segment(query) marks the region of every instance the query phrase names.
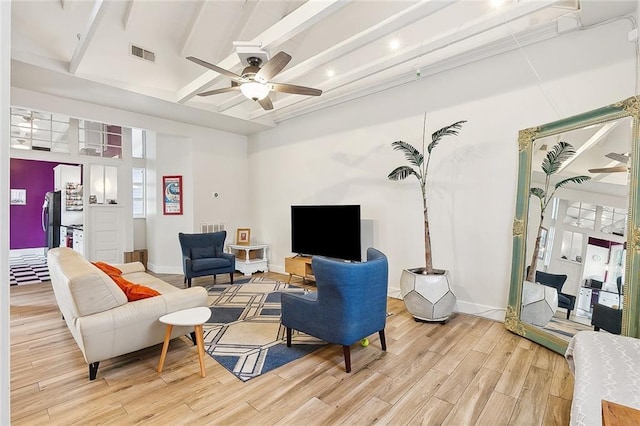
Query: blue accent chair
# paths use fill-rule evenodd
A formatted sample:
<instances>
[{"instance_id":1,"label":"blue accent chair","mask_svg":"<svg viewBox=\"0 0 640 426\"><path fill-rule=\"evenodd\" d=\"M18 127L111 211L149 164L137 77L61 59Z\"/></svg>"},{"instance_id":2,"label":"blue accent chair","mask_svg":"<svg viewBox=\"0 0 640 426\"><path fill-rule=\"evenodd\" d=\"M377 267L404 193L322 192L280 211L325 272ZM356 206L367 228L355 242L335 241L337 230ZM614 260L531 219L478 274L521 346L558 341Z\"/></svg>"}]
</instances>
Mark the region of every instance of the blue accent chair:
<instances>
[{"instance_id":1,"label":"blue accent chair","mask_svg":"<svg viewBox=\"0 0 640 426\"><path fill-rule=\"evenodd\" d=\"M179 233L179 239L182 252L185 281L191 288L191 279L194 277L213 275L214 279L214 283L217 274L229 273L232 285L235 268L235 255L223 252L224 242L226 238L226 231L220 231L211 233L191 234Z\"/></svg>"},{"instance_id":2,"label":"blue accent chair","mask_svg":"<svg viewBox=\"0 0 640 426\"><path fill-rule=\"evenodd\" d=\"M367 251L367 262L353 263L316 256L312 260L312 267L316 281L317 291L302 295L286 293L281 294L282 311L281 322L286 328L287 347L291 346L292 328L328 342L343 345L346 373L351 372L350 346L375 332L379 333L382 350L386 350L386 344L384 330L386 322L388 279L388 264L386 255L371 247Z\"/></svg>"}]
</instances>

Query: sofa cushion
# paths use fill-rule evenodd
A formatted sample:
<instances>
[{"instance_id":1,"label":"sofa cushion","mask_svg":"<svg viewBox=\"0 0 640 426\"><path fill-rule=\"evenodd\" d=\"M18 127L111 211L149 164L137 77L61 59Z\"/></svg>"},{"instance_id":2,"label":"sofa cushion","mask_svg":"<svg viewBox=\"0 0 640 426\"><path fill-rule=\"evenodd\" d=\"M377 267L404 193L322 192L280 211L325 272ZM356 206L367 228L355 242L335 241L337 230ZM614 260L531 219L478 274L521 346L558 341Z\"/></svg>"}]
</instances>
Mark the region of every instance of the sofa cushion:
<instances>
[{"instance_id":1,"label":"sofa cushion","mask_svg":"<svg viewBox=\"0 0 640 426\"><path fill-rule=\"evenodd\" d=\"M226 268L231 265L230 261L224 258L208 258L204 259L197 259L192 261L192 271L202 271L211 269Z\"/></svg>"},{"instance_id":2,"label":"sofa cushion","mask_svg":"<svg viewBox=\"0 0 640 426\"><path fill-rule=\"evenodd\" d=\"M91 262L93 265L97 267L108 275L121 275L122 271L118 268L114 266L108 264L104 262Z\"/></svg>"},{"instance_id":3,"label":"sofa cushion","mask_svg":"<svg viewBox=\"0 0 640 426\"><path fill-rule=\"evenodd\" d=\"M190 256L192 260L210 258L216 257L216 252L215 247L211 246L207 247L195 247L191 248L191 256Z\"/></svg>"},{"instance_id":4,"label":"sofa cushion","mask_svg":"<svg viewBox=\"0 0 640 426\"><path fill-rule=\"evenodd\" d=\"M151 288L141 285L133 283L129 281L123 277L119 275L110 276L118 286L125 294L130 302L160 295L161 293Z\"/></svg>"}]
</instances>

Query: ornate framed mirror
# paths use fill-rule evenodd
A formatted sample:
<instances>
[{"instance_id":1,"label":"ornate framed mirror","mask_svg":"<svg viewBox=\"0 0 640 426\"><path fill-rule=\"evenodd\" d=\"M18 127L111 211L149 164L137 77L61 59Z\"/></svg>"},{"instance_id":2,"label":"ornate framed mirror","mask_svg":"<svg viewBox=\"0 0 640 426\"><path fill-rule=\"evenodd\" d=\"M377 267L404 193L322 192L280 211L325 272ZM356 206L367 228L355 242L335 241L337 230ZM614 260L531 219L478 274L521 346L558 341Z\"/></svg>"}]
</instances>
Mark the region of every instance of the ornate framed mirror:
<instances>
[{"instance_id":1,"label":"ornate framed mirror","mask_svg":"<svg viewBox=\"0 0 640 426\"><path fill-rule=\"evenodd\" d=\"M518 137L519 155L519 173L515 216L513 224L513 253L510 290L504 326L511 331L563 354L571 338L577 331L601 329L639 338L638 297L640 282L640 192L640 161L636 161L639 146L640 97L631 97L615 104L540 126L521 130Z\"/></svg>"}]
</instances>

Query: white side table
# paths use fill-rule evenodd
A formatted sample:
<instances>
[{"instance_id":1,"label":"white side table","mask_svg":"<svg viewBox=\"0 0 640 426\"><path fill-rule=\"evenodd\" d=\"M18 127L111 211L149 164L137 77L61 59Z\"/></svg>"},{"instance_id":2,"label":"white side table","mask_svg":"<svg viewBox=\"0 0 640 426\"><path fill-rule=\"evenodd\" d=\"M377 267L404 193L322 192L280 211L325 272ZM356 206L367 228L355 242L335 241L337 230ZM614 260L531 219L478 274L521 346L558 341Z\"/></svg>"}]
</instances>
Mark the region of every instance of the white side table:
<instances>
[{"instance_id":1,"label":"white side table","mask_svg":"<svg viewBox=\"0 0 640 426\"><path fill-rule=\"evenodd\" d=\"M268 272L267 256L268 244L253 244L247 245L229 244L226 246L228 253L234 254L234 250L243 251L245 252L238 254L242 257L237 257L235 268L246 276L249 276L256 271ZM258 251L258 257L251 259L251 251Z\"/></svg>"},{"instance_id":2,"label":"white side table","mask_svg":"<svg viewBox=\"0 0 640 426\"><path fill-rule=\"evenodd\" d=\"M161 316L158 320L167 325L163 347L157 371L161 373L162 371L172 333L173 326L194 326L195 335L198 352L201 376L205 378L204 353L203 330L203 324L211 317L211 310L207 307L197 307L178 311Z\"/></svg>"}]
</instances>

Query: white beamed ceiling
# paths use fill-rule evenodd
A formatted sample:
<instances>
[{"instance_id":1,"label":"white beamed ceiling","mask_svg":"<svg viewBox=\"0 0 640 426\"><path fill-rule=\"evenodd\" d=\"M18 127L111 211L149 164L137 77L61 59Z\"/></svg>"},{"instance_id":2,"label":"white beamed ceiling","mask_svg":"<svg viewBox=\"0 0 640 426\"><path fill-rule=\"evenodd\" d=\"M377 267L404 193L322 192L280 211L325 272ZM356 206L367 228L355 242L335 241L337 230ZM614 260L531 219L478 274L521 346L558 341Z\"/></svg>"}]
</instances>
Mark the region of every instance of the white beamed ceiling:
<instances>
[{"instance_id":1,"label":"white beamed ceiling","mask_svg":"<svg viewBox=\"0 0 640 426\"><path fill-rule=\"evenodd\" d=\"M421 77L557 36L557 18L587 15L590 24L635 11L637 1L573 0L507 0L496 10L489 0L286 1L256 0L233 1L109 0L17 0L12 3L12 32L13 86L102 104L100 96L110 99L110 106L118 107L118 99L122 99L122 108L127 109L127 95L147 99L146 106L158 102L158 115L167 114L167 102L174 104L169 110L192 114L196 123L247 134L289 118L416 79L419 68ZM275 110L263 111L258 104L234 93L202 97L194 96L199 92L229 86L229 79L186 60L185 56L194 56L239 73L243 67L234 49L233 41L261 42L272 55L282 50L294 57L289 64L273 81L320 88L324 93L319 97L270 93ZM131 43L155 53L156 63L150 63L129 54ZM87 99L87 87L92 84L96 99ZM233 127L225 128L224 117L232 117ZM400 47L391 51L389 43L396 38ZM65 80L64 90L55 86L55 80ZM84 93L74 89L73 81L78 81ZM333 79L326 76L329 69L335 73Z\"/></svg>"}]
</instances>

